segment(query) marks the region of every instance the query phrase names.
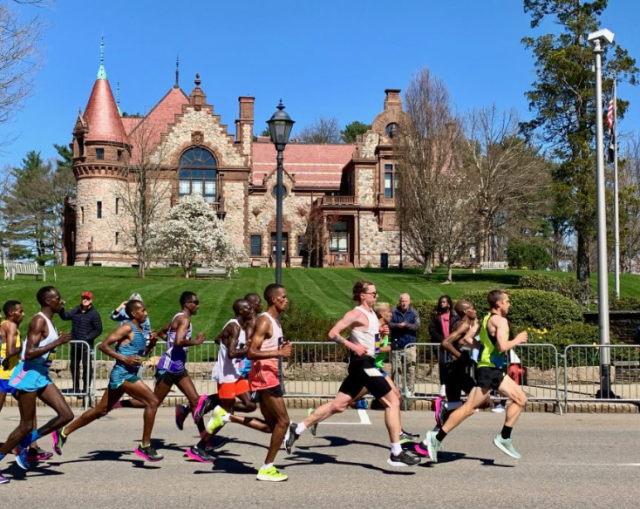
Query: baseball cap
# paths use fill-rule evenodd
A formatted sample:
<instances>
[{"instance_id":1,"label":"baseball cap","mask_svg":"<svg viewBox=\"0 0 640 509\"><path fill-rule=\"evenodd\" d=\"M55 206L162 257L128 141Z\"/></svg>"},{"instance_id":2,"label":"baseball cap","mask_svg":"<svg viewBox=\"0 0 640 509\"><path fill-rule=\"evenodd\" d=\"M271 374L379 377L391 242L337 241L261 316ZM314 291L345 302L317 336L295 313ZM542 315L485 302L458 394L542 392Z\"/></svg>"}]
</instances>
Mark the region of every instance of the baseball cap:
<instances>
[{"instance_id":1,"label":"baseball cap","mask_svg":"<svg viewBox=\"0 0 640 509\"><path fill-rule=\"evenodd\" d=\"M92 292L83 292L81 297L84 298L93 299L93 295Z\"/></svg>"}]
</instances>

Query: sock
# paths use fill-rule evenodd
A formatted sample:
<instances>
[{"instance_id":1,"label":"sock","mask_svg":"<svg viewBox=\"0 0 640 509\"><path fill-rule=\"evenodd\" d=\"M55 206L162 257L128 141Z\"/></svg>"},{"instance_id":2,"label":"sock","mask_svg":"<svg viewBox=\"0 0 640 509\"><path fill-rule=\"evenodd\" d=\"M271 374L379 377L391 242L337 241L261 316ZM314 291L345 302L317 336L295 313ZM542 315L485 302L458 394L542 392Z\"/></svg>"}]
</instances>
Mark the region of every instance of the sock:
<instances>
[{"instance_id":1,"label":"sock","mask_svg":"<svg viewBox=\"0 0 640 509\"><path fill-rule=\"evenodd\" d=\"M263 464L262 469L268 470L269 469L273 467L273 463L269 463L271 464Z\"/></svg>"},{"instance_id":2,"label":"sock","mask_svg":"<svg viewBox=\"0 0 640 509\"><path fill-rule=\"evenodd\" d=\"M444 404L445 408L449 411L452 411L462 406L462 402L460 401L456 401L458 402L448 402Z\"/></svg>"},{"instance_id":3,"label":"sock","mask_svg":"<svg viewBox=\"0 0 640 509\"><path fill-rule=\"evenodd\" d=\"M34 430L24 438L22 440L20 443L20 447L25 448L26 448L34 442L38 440L41 436L38 432L38 430Z\"/></svg>"},{"instance_id":4,"label":"sock","mask_svg":"<svg viewBox=\"0 0 640 509\"><path fill-rule=\"evenodd\" d=\"M402 452L401 444L398 442L394 443L391 443L391 452L392 454L397 456L398 455Z\"/></svg>"},{"instance_id":5,"label":"sock","mask_svg":"<svg viewBox=\"0 0 640 509\"><path fill-rule=\"evenodd\" d=\"M231 415L229 412L221 417L222 422L229 422L230 420Z\"/></svg>"},{"instance_id":6,"label":"sock","mask_svg":"<svg viewBox=\"0 0 640 509\"><path fill-rule=\"evenodd\" d=\"M67 438L67 434L63 431L65 430L63 428L60 433L64 438Z\"/></svg>"},{"instance_id":7,"label":"sock","mask_svg":"<svg viewBox=\"0 0 640 509\"><path fill-rule=\"evenodd\" d=\"M502 430L501 433L501 437L506 440L511 438L511 433L513 428L508 426L504 425Z\"/></svg>"},{"instance_id":8,"label":"sock","mask_svg":"<svg viewBox=\"0 0 640 509\"><path fill-rule=\"evenodd\" d=\"M307 428L303 421L302 420L299 424L298 422L295 432L297 435L301 435Z\"/></svg>"},{"instance_id":9,"label":"sock","mask_svg":"<svg viewBox=\"0 0 640 509\"><path fill-rule=\"evenodd\" d=\"M442 442L446 437L447 435L448 434L441 429L437 432L436 439L440 442Z\"/></svg>"}]
</instances>

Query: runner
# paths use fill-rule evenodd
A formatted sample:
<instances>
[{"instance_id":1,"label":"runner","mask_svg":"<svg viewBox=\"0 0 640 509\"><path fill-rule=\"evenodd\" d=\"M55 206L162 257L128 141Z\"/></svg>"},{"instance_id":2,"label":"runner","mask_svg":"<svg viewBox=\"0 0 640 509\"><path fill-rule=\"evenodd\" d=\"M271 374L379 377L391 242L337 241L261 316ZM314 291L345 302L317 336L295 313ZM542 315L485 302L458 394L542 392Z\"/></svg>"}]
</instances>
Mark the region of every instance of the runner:
<instances>
[{"instance_id":1,"label":"runner","mask_svg":"<svg viewBox=\"0 0 640 509\"><path fill-rule=\"evenodd\" d=\"M9 380L13 370L19 362L19 356L21 349L21 338L19 327L24 317L24 312L22 304L19 301L11 300L5 303L3 307L3 312L6 319L1 322L0 331L0 412L4 406L6 399L6 395L15 395L15 389L9 386ZM30 447L27 459L31 462L35 462L44 461L52 457L53 453L45 451L38 446L36 441ZM33 429L37 429L37 418L34 417Z\"/></svg>"},{"instance_id":2,"label":"runner","mask_svg":"<svg viewBox=\"0 0 640 509\"><path fill-rule=\"evenodd\" d=\"M59 427L69 423L73 418L73 414L61 393L49 376L49 370L57 347L68 343L71 339L71 333L64 333L59 335L52 321L53 317L64 305L58 290L51 286L45 286L38 291L37 298L42 310L30 321L27 338L22 345L21 360L14 369L9 381L9 386L15 389L20 411L20 424L9 436L0 449L0 461L15 448L16 462L21 468L26 470L31 466L28 460L29 446L40 438L49 434ZM37 397L56 412L56 416L39 428L34 430ZM9 482L0 473L0 483Z\"/></svg>"},{"instance_id":3,"label":"runner","mask_svg":"<svg viewBox=\"0 0 640 509\"><path fill-rule=\"evenodd\" d=\"M342 384L334 400L319 407L303 421L298 424L292 423L287 444L287 452L291 453L294 443L305 430L337 413L344 412L351 402L357 399L364 388L380 401L385 408L385 422L391 443L391 453L388 463L393 466L414 466L420 463L419 458L402 449L400 442L401 425L400 414L400 399L378 368L374 366L375 356L379 353L380 339L380 328L377 316L372 310L378 295L374 283L367 281L358 281L353 288L353 300L360 305L345 314L328 333L328 338L352 351L347 377ZM340 334L347 329L351 330L349 340L345 340Z\"/></svg>"},{"instance_id":4,"label":"runner","mask_svg":"<svg viewBox=\"0 0 640 509\"><path fill-rule=\"evenodd\" d=\"M126 303L126 313L131 319L125 321L111 334L104 339L98 346L101 352L115 359L115 364L111 372L108 386L99 404L94 408L88 410L66 427L59 426L53 434L53 450L60 455L69 435L79 429L108 414L125 393L145 405L142 442L135 449L135 453L145 460L154 462L162 460L163 456L154 449L151 443L151 436L159 401L139 376L142 360L154 345L155 337L151 338L151 343L148 347L142 326L147 317L147 312L143 302L133 300ZM110 346L115 344L115 350Z\"/></svg>"},{"instance_id":5,"label":"runner","mask_svg":"<svg viewBox=\"0 0 640 509\"><path fill-rule=\"evenodd\" d=\"M516 459L522 457L513 446L511 436L512 429L526 404L527 398L521 388L509 377L504 375L503 370L506 366L507 352L520 344L527 343L528 337L526 332L519 333L513 340L509 340L509 325L506 318L510 305L509 295L500 290L494 290L488 293L488 300L491 311L484 317L480 330L481 350L476 372L476 384L464 405L452 413L447 421L438 432L429 431L423 443L426 447L432 461L437 462L437 454L442 442L449 433L485 403L490 394L494 389L512 401L507 410L503 429L494 439L494 443L502 452Z\"/></svg>"},{"instance_id":6,"label":"runner","mask_svg":"<svg viewBox=\"0 0 640 509\"><path fill-rule=\"evenodd\" d=\"M477 320L477 313L472 303L466 300L459 300L454 308L459 319L453 321L453 332L443 339L442 345L445 355L438 356L443 360L440 371L444 374L442 381L446 388L447 401L436 408L437 431L441 428L453 411L462 406L462 390L468 397L476 383L469 373L469 369L473 362L469 354L470 348L480 348L480 344L474 339L478 329ZM422 443L415 445L415 451L428 457L426 446Z\"/></svg>"}]
</instances>

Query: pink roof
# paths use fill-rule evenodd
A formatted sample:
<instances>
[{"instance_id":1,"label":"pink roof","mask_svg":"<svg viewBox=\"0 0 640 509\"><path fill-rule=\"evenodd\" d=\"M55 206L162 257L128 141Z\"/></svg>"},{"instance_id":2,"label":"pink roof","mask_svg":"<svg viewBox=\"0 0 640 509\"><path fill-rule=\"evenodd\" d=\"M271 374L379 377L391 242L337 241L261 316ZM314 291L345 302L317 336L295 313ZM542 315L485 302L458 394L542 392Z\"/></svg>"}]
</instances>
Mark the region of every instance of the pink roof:
<instances>
[{"instance_id":1,"label":"pink roof","mask_svg":"<svg viewBox=\"0 0 640 509\"><path fill-rule=\"evenodd\" d=\"M119 112L110 87L108 80L104 79L97 79L94 84L91 94L84 113L84 120L87 122L89 130L87 135L84 141L105 142L129 143L127 136L120 118Z\"/></svg>"},{"instance_id":2,"label":"pink roof","mask_svg":"<svg viewBox=\"0 0 640 509\"><path fill-rule=\"evenodd\" d=\"M331 145L290 143L286 147L283 156L284 168L289 174L293 175L297 186L306 187L314 187L332 190L338 190L340 186L342 170L351 159L355 150L355 146L347 144L335 144ZM276 154L275 147L270 143L253 143L253 184L258 185L263 185L263 179L276 168Z\"/></svg>"},{"instance_id":3,"label":"pink roof","mask_svg":"<svg viewBox=\"0 0 640 509\"><path fill-rule=\"evenodd\" d=\"M141 117L121 117L121 120L123 124L126 133L129 135L142 119Z\"/></svg>"}]
</instances>

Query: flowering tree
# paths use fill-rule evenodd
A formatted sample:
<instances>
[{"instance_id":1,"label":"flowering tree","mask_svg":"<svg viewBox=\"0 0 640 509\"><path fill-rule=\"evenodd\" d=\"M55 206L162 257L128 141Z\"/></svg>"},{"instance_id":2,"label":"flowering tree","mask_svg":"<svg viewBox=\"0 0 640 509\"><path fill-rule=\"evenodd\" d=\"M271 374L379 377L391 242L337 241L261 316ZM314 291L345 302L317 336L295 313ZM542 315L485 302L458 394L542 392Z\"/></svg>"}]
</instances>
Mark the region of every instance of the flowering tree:
<instances>
[{"instance_id":1,"label":"flowering tree","mask_svg":"<svg viewBox=\"0 0 640 509\"><path fill-rule=\"evenodd\" d=\"M247 256L243 250L235 247L232 243L225 229L223 224L209 204L205 202L201 196L190 195L181 197L179 203L170 209L166 217L153 223L151 231L151 243L153 250L159 258L169 261L178 263L184 271L185 278L189 278L191 271L196 263L202 263L212 267L224 267L230 272L237 270L238 262Z\"/></svg>"}]
</instances>

